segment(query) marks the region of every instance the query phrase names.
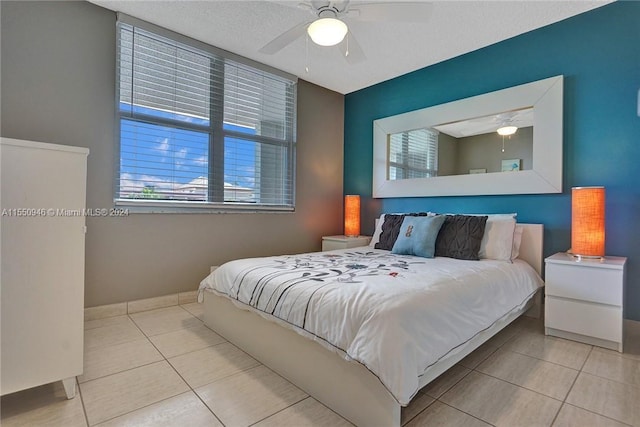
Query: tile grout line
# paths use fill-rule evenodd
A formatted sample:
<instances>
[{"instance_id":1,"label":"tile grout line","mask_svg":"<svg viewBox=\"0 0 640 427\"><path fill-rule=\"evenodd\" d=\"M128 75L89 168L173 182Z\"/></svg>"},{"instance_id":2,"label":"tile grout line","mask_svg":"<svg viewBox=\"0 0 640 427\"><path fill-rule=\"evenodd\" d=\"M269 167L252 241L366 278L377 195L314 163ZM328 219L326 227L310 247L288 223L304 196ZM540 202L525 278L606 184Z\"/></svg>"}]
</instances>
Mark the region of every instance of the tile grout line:
<instances>
[{"instance_id":1,"label":"tile grout line","mask_svg":"<svg viewBox=\"0 0 640 427\"><path fill-rule=\"evenodd\" d=\"M98 380L106 378L122 373L131 371L140 368L148 366L159 363L160 363L164 360L158 360L151 362L142 364L138 366L133 367L124 369L120 371L105 375L85 381L81 382L78 381L78 384L87 384L92 382Z\"/></svg>"},{"instance_id":2,"label":"tile grout line","mask_svg":"<svg viewBox=\"0 0 640 427\"><path fill-rule=\"evenodd\" d=\"M90 427L104 423L114 419L134 412L139 410L153 405L160 402L170 399L186 392L182 392L172 396L167 397L156 402L153 402L147 405L144 405L133 410L122 413L110 418L103 420L98 423L92 425L87 421L87 425ZM96 380L119 374L125 372L131 371L135 369L143 367L162 362L164 360L158 360L153 362L148 363L107 375L84 382L83 384ZM166 358L156 349L162 358L173 368ZM153 347L153 344L145 334L145 337ZM188 383L184 382L189 386Z\"/></svg>"},{"instance_id":3,"label":"tile grout line","mask_svg":"<svg viewBox=\"0 0 640 427\"><path fill-rule=\"evenodd\" d=\"M472 372L474 371L465 366L461 365L460 366L468 371L457 381L455 382L437 397L431 396L425 392L421 393L433 399L433 401L426 406L419 412L405 422L403 425L407 425L421 414L432 406L436 401L462 412L465 412L448 404L439 399L443 396L456 386ZM474 416L469 414L467 415ZM475 417L473 418L480 419Z\"/></svg>"},{"instance_id":4,"label":"tile grout line","mask_svg":"<svg viewBox=\"0 0 640 427\"><path fill-rule=\"evenodd\" d=\"M458 384L472 372L480 372L475 369L505 345L517 335L515 332L514 334L497 347L483 359L474 368L460 364L461 361L458 362L458 365L468 370L461 378L449 387L436 398L425 393L422 393L429 397L434 398L434 400L422 410L404 423L403 426L409 423L433 405L436 401L455 409L483 422L491 424L479 418L465 412L460 409L446 403L439 399ZM506 326L494 336L502 332L512 324ZM475 352L480 346L474 350Z\"/></svg>"},{"instance_id":5,"label":"tile grout line","mask_svg":"<svg viewBox=\"0 0 640 427\"><path fill-rule=\"evenodd\" d=\"M440 398L462 381L466 376L474 370L465 367L461 365L459 365L468 371L459 379L444 391L437 397L431 396L425 392L421 393L434 399L432 402L420 411L410 419L406 421L403 425L407 424L417 417L433 405L437 401L446 405L446 403L442 402ZM446 406L451 406L450 404Z\"/></svg>"},{"instance_id":6,"label":"tile grout line","mask_svg":"<svg viewBox=\"0 0 640 427\"><path fill-rule=\"evenodd\" d=\"M523 356L525 356L544 362L548 363L565 368L580 372L581 368L576 368L567 366L557 362L552 361L538 357L525 353L521 351L511 350L506 350ZM586 362L586 357L585 360Z\"/></svg>"},{"instance_id":7,"label":"tile grout line","mask_svg":"<svg viewBox=\"0 0 640 427\"><path fill-rule=\"evenodd\" d=\"M551 426L553 426L557 419L562 408L566 405L572 406L596 415L602 417L627 425L629 425L623 422L610 417L590 410L579 406L573 405L567 402L566 401L577 381L577 380L581 373L590 374L590 373L583 371L584 367L594 351L598 352L595 345L590 345L590 349L588 354L581 366L575 378L565 396L560 407L552 421ZM593 375L600 378L606 379L608 378L601 377Z\"/></svg>"},{"instance_id":8,"label":"tile grout line","mask_svg":"<svg viewBox=\"0 0 640 427\"><path fill-rule=\"evenodd\" d=\"M565 396L562 400L558 398L544 394L544 393L537 391L519 384L517 384L489 373L475 369L473 371L508 383L519 387L542 395L559 401L564 402L564 401L569 393L581 371L573 368L571 368L542 359L537 358L521 353L509 350L505 350L522 356L529 357L538 361L545 363L549 363L571 371L578 372L567 392Z\"/></svg>"},{"instance_id":9,"label":"tile grout line","mask_svg":"<svg viewBox=\"0 0 640 427\"><path fill-rule=\"evenodd\" d=\"M156 402L151 403L132 410L101 421L95 425L109 421L121 416L123 416L153 405L157 403L162 402L175 397L181 394L192 392L224 427L225 425L209 407L202 400L195 390L190 385L177 371L165 356L155 345L150 338L141 328L129 314L125 314L134 325L142 334L149 344L158 352L162 359L131 368L83 382L82 384L88 383L95 380L109 377L123 372L127 372L138 368L151 365L156 363L165 362L171 367L187 386L190 390L167 397ZM88 416L84 405L84 401L82 400L84 416L88 426L92 427L88 420ZM184 310L195 318L198 318L194 314L185 309ZM181 330L190 329L188 328L182 328L175 331L166 332L169 333ZM78 390L80 390L80 382L76 379L78 386ZM117 344L116 345L134 341L133 340ZM168 307L162 307L159 309L166 308L170 308ZM162 334L153 335L153 336L162 335Z\"/></svg>"},{"instance_id":10,"label":"tile grout line","mask_svg":"<svg viewBox=\"0 0 640 427\"><path fill-rule=\"evenodd\" d=\"M625 422L616 419L606 415L601 414L585 408L565 402L564 401L563 406L566 405L571 406L590 413L595 415L615 422L629 427L634 427L634 426ZM555 417L554 419L554 423L556 421ZM550 425L553 426L553 423Z\"/></svg>"},{"instance_id":11,"label":"tile grout line","mask_svg":"<svg viewBox=\"0 0 640 427\"><path fill-rule=\"evenodd\" d=\"M507 342L515 337L515 335L503 343L503 345L499 347L486 358L475 367L476 368L471 369L471 372L475 372L481 375L485 375L487 376L517 387L537 394L544 397L558 401L560 400L531 389L530 389L495 376L489 374L478 370L477 368L481 365L486 361L506 344ZM547 362L547 361L540 359L508 349L504 349L506 351L525 356L531 357L535 359L540 361ZM556 419L558 414L564 403L564 401L560 401L561 402L560 406L555 414L553 419L550 425L552 426ZM473 414L467 414L486 423L492 424L488 422L472 415ZM450 405L448 405L462 412L467 413L460 409ZM576 375L576 380L580 372L578 371L578 375ZM446 403L441 401L441 403L446 404ZM467 373L465 377L469 374ZM586 364L586 357L585 362ZM570 369L570 368L564 367ZM574 370L576 369L571 369ZM575 383L575 378L574 381ZM565 398L566 400L566 395Z\"/></svg>"},{"instance_id":12,"label":"tile grout line","mask_svg":"<svg viewBox=\"0 0 640 427\"><path fill-rule=\"evenodd\" d=\"M86 422L86 426L90 426L86 409L82 393L80 388L80 384L77 378L76 376L76 378L77 394L81 401L81 404L85 421Z\"/></svg>"},{"instance_id":13,"label":"tile grout line","mask_svg":"<svg viewBox=\"0 0 640 427\"><path fill-rule=\"evenodd\" d=\"M601 379L623 385L632 387L638 389L640 392L640 384L634 384L622 381L618 381L618 380L607 377L593 373L584 371L580 372L594 377Z\"/></svg>"},{"instance_id":14,"label":"tile grout line","mask_svg":"<svg viewBox=\"0 0 640 427\"><path fill-rule=\"evenodd\" d=\"M431 402L424 408L412 417L404 422L405 423L401 423L401 426L403 427L407 425L415 419L421 414L430 408L434 403L438 401L439 400L431 397L431 396L424 394L424 395L433 399L433 401Z\"/></svg>"},{"instance_id":15,"label":"tile grout line","mask_svg":"<svg viewBox=\"0 0 640 427\"><path fill-rule=\"evenodd\" d=\"M313 397L305 392L307 396L285 407L267 416L248 425L250 427L255 425L284 411L296 405L301 402L310 398L312 398ZM276 375L280 375L278 374L276 373Z\"/></svg>"},{"instance_id":16,"label":"tile grout line","mask_svg":"<svg viewBox=\"0 0 640 427\"><path fill-rule=\"evenodd\" d=\"M506 383L514 386L531 392L541 396L547 398L563 403L563 400L553 397L532 389L523 386L504 379L498 377L481 371L478 371L474 370L474 372Z\"/></svg>"},{"instance_id":17,"label":"tile grout line","mask_svg":"<svg viewBox=\"0 0 640 427\"><path fill-rule=\"evenodd\" d=\"M245 372L258 367L263 366L282 378L286 381L288 380L259 361L249 354L247 353L250 357L258 362L258 365L245 369L239 371L222 377L215 380L210 383L204 384L197 388L199 388L211 384L240 373ZM290 408L303 401L309 398L313 397L306 392L307 391L301 390L303 392L307 395L303 398L253 423L250 425L254 425L283 411ZM181 378L183 379L198 398L216 418L224 427L224 424L207 404L202 400L200 396L195 389L193 389L189 383L184 379L167 358L167 361ZM215 333L226 341L212 346L206 346L211 347L222 344L227 343L238 349L240 351L244 352L244 351L215 331L211 329L205 324L203 320L199 319L205 327ZM194 314L185 309L183 309L192 315L197 318ZM184 353L186 354L193 353L192 352ZM293 385L298 388L295 384L291 383ZM322 404L321 402L318 403Z\"/></svg>"},{"instance_id":18,"label":"tile grout line","mask_svg":"<svg viewBox=\"0 0 640 427\"><path fill-rule=\"evenodd\" d=\"M587 360L586 360L582 367L580 372L602 379L624 385L629 386L636 388L640 390L640 383L632 383L621 381L595 373L586 371L583 370L586 365ZM630 360L638 363L638 367L640 368L640 360L636 360L632 358L626 358L621 355L616 355L626 360ZM593 345L593 353L601 353L597 347ZM591 356L592 352L588 355Z\"/></svg>"},{"instance_id":19,"label":"tile grout line","mask_svg":"<svg viewBox=\"0 0 640 427\"><path fill-rule=\"evenodd\" d=\"M171 399L175 397L189 392L185 391L172 396L167 397L160 400L159 401L148 404L135 409L112 417L101 421L98 423L92 425L88 424L89 427L93 427L113 420L119 417L127 415L139 410L146 408L147 408L156 404Z\"/></svg>"},{"instance_id":20,"label":"tile grout line","mask_svg":"<svg viewBox=\"0 0 640 427\"><path fill-rule=\"evenodd\" d=\"M243 369L228 375L218 378L210 383L204 384L198 387L198 388L221 381L222 380L241 373L263 366L282 378L286 381L288 380L259 361L249 354L245 352L248 355L258 363L258 365ZM297 404L309 398L313 397L306 392L307 391L301 390L303 392L307 395L303 398L253 423L250 425L254 425L262 421L275 415L276 414L296 405ZM224 427L224 424L207 404L202 400L200 396L197 392L179 373L167 359L167 361L178 374L187 384L198 398L220 422ZM202 324L208 329L215 333L225 340L224 342L211 346L208 346L204 348L213 347L226 343L227 343L234 347L240 351L244 352L244 351L215 331L211 329L201 320ZM187 354L200 350L196 350L183 354ZM298 388L295 384L291 383L293 385Z\"/></svg>"},{"instance_id":21,"label":"tile grout line","mask_svg":"<svg viewBox=\"0 0 640 427\"><path fill-rule=\"evenodd\" d=\"M565 405L566 403L567 405L566 400L573 389L574 386L576 382L582 371L582 369L586 363L586 362L590 356L593 350L593 347L592 347L586 357L585 360L579 370L577 371L578 373L575 377L565 395L560 406L557 411L550 425L553 426L557 419L562 409Z\"/></svg>"},{"instance_id":22,"label":"tile grout line","mask_svg":"<svg viewBox=\"0 0 640 427\"><path fill-rule=\"evenodd\" d=\"M88 348L84 348L83 351L88 349L89 350L95 349L97 348L113 346L127 343L142 339L147 338L146 334L142 331L135 321L125 314L126 315L112 316L114 317L127 316L127 317L139 331L142 335L142 338L138 337L134 338L124 341L113 344L102 345L98 345ZM102 326L94 328L83 330L85 335L87 331L91 331L103 328L111 327L117 325L105 325L107 326ZM86 342L83 335L83 343L87 343Z\"/></svg>"},{"instance_id":23,"label":"tile grout line","mask_svg":"<svg viewBox=\"0 0 640 427\"><path fill-rule=\"evenodd\" d=\"M563 402L563 406L566 404L580 409L596 415L631 427L631 425L619 420L603 414L598 413L586 408L568 403L566 401L576 382L581 373L592 376L619 384L630 385L626 383L617 381L615 380L597 375L584 371L583 370L589 358L593 352L597 352L597 346L591 346L591 349L587 357L583 363L581 367L578 375L574 381L568 393ZM555 417L554 420L555 423Z\"/></svg>"},{"instance_id":24,"label":"tile grout line","mask_svg":"<svg viewBox=\"0 0 640 427\"><path fill-rule=\"evenodd\" d=\"M590 373L583 370L589 358L593 352L598 352L596 346L589 345L589 351L586 356L579 369L571 368L564 365L543 359L524 353L512 350L506 350L521 355L526 356L548 363L578 372L572 383L561 402L561 406L556 413L552 421L551 426L555 422L564 404L573 406L591 413L614 421L623 424L627 425L626 423L611 417L577 406L567 403L566 401L576 382L581 373L583 373L606 380L615 382L619 384L634 385L618 381ZM531 389L494 376L478 370L474 368L473 371L480 373L530 391L555 400L560 401L558 398L552 397Z\"/></svg>"},{"instance_id":25,"label":"tile grout line","mask_svg":"<svg viewBox=\"0 0 640 427\"><path fill-rule=\"evenodd\" d=\"M149 342L163 358L164 360L171 368L181 379L187 386L189 390L204 406L214 417L222 426L226 426L222 421L204 401L191 385L177 370L172 364L169 360L148 336L141 330ZM199 320L204 326L204 322L192 313L187 310L183 308L183 310ZM189 329L190 328L184 328L180 330ZM216 345L204 347L213 347ZM162 335L163 334L158 334L154 336ZM183 355L178 355L174 357L182 356ZM179 304L177 305L182 308ZM219 345L224 343L219 343ZM188 352L188 354L193 352ZM138 325L136 325L140 329Z\"/></svg>"},{"instance_id":26,"label":"tile grout line","mask_svg":"<svg viewBox=\"0 0 640 427\"><path fill-rule=\"evenodd\" d=\"M91 427L93 425L89 421L87 411L84 403L84 399L81 400L87 426ZM124 314L142 334L144 338L148 340L148 338L135 322L134 320L130 318L128 314ZM103 378L120 373L121 372L126 372L132 369L127 369L123 371L97 378L95 379ZM81 396L82 396L80 385L81 383L76 376L77 387L78 385L78 390ZM89 383L91 381L95 380L94 378L93 380L89 380L82 383L83 384ZM134 341L136 340L127 341L122 343L116 344L117 345ZM100 422L105 422L117 417L113 417L108 420L104 420ZM106 346L97 346L92 348L108 347ZM147 366L150 364L145 364L143 366ZM121 414L117 416L124 415L125 414ZM97 327L92 329L98 329ZM118 317L116 316L110 316L113 317ZM157 363L157 361L152 363ZM83 332L86 333L86 330ZM126 413L130 413L130 411ZM83 353L84 355L84 348ZM84 372L84 366L83 369Z\"/></svg>"},{"instance_id":27,"label":"tile grout line","mask_svg":"<svg viewBox=\"0 0 640 427\"><path fill-rule=\"evenodd\" d=\"M476 416L443 401L438 400L438 402L442 403L442 404L461 412L471 417L484 423L495 427L495 424L493 424Z\"/></svg>"}]
</instances>

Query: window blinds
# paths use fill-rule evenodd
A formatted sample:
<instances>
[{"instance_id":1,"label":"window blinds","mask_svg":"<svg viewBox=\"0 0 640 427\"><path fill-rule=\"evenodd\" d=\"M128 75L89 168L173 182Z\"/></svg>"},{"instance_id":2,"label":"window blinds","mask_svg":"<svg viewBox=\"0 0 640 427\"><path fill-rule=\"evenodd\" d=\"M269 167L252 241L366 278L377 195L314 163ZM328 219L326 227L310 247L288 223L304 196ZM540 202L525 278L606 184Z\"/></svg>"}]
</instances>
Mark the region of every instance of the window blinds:
<instances>
[{"instance_id":1,"label":"window blinds","mask_svg":"<svg viewBox=\"0 0 640 427\"><path fill-rule=\"evenodd\" d=\"M398 179L420 178L437 176L438 132L431 129L419 129L389 135L389 179L393 180Z\"/></svg>"},{"instance_id":2,"label":"window blinds","mask_svg":"<svg viewBox=\"0 0 640 427\"><path fill-rule=\"evenodd\" d=\"M170 203L175 206L241 208L294 209L294 181L296 100L296 81L281 76L207 50L202 50L162 34L118 21L118 109L120 117L120 156L116 197L119 203Z\"/></svg>"}]
</instances>

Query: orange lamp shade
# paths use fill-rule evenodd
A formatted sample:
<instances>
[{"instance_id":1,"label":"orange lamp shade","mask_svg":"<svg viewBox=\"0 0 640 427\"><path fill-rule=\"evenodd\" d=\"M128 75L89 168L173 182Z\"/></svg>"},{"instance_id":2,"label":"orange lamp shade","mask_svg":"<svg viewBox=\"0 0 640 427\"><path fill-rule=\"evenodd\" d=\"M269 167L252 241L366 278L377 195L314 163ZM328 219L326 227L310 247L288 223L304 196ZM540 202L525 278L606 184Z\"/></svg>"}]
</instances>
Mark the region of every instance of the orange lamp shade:
<instances>
[{"instance_id":1,"label":"orange lamp shade","mask_svg":"<svg viewBox=\"0 0 640 427\"><path fill-rule=\"evenodd\" d=\"M571 250L574 255L589 257L603 257L605 253L605 187L574 187L572 190L572 219Z\"/></svg>"},{"instance_id":2,"label":"orange lamp shade","mask_svg":"<svg viewBox=\"0 0 640 427\"><path fill-rule=\"evenodd\" d=\"M344 231L345 235L350 237L359 236L360 232L360 195L346 195L344 205Z\"/></svg>"}]
</instances>

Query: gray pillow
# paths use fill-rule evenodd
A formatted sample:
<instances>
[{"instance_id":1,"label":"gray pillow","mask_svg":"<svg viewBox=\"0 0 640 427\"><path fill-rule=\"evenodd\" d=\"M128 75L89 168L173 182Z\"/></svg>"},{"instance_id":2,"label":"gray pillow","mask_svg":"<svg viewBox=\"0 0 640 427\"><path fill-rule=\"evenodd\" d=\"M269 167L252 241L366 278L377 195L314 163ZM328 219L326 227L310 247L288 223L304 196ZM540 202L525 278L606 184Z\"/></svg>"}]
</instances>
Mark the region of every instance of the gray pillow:
<instances>
[{"instance_id":1,"label":"gray pillow","mask_svg":"<svg viewBox=\"0 0 640 427\"><path fill-rule=\"evenodd\" d=\"M447 257L465 260L479 260L478 254L486 226L487 216L447 215L444 223L441 228L436 241L435 256Z\"/></svg>"}]
</instances>

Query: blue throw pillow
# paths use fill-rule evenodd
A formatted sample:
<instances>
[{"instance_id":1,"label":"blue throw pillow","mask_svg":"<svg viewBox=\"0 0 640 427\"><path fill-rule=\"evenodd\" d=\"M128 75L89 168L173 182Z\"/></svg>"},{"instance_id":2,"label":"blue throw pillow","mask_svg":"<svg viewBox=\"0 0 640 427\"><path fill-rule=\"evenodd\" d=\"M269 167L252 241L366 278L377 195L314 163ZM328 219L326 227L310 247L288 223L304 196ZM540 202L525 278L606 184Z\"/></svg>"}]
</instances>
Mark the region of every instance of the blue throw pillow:
<instances>
[{"instance_id":1,"label":"blue throw pillow","mask_svg":"<svg viewBox=\"0 0 640 427\"><path fill-rule=\"evenodd\" d=\"M391 252L395 254L413 255L428 258L434 258L436 240L439 232L445 220L445 215L436 215L438 216L416 217L405 217L403 221L396 241Z\"/></svg>"}]
</instances>

